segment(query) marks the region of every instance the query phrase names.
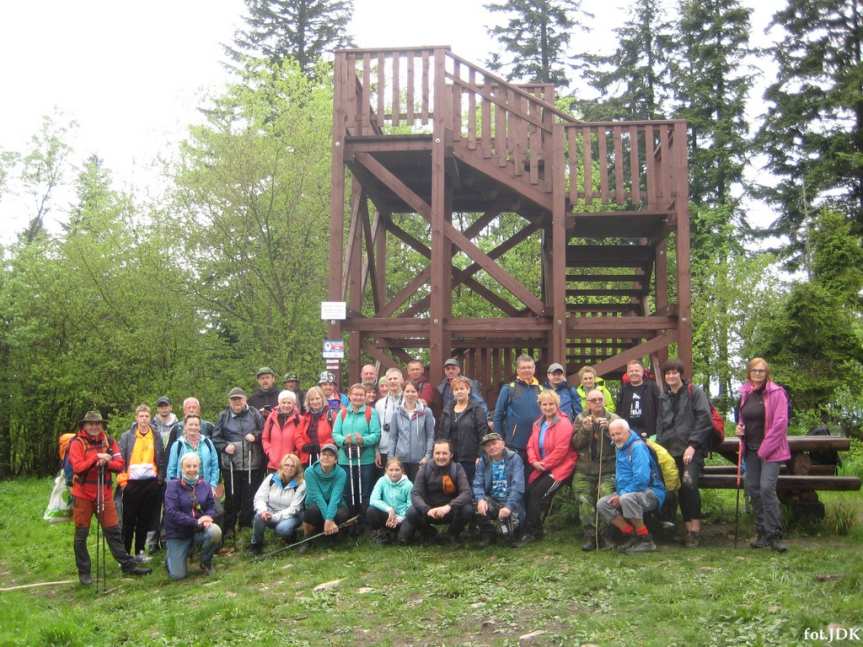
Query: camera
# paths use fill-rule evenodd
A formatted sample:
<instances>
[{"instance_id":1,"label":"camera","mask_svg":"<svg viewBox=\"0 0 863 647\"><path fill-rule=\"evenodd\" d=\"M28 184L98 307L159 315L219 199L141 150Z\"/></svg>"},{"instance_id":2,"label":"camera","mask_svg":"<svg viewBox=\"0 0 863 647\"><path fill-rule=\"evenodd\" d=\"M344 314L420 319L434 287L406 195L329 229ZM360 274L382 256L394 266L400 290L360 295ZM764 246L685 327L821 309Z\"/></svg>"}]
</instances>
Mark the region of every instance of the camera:
<instances>
[{"instance_id":1,"label":"camera","mask_svg":"<svg viewBox=\"0 0 863 647\"><path fill-rule=\"evenodd\" d=\"M389 423L385 423L383 426L383 431L388 432L390 431L390 425Z\"/></svg>"}]
</instances>

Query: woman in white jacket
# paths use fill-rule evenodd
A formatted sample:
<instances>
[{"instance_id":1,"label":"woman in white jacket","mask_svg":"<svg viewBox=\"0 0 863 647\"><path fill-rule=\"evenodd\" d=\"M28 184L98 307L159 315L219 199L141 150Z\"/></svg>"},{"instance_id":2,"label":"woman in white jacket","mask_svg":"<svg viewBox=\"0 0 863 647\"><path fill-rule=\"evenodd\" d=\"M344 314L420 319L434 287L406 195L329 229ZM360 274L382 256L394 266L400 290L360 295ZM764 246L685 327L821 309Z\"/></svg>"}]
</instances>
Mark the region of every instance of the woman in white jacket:
<instances>
[{"instance_id":1,"label":"woman in white jacket","mask_svg":"<svg viewBox=\"0 0 863 647\"><path fill-rule=\"evenodd\" d=\"M301 523L306 489L301 461L294 453L288 453L281 459L278 471L266 477L261 484L254 498L254 517L252 534L249 550L255 554L260 554L263 546L264 531L268 527L274 529L277 536L284 538L290 537Z\"/></svg>"}]
</instances>

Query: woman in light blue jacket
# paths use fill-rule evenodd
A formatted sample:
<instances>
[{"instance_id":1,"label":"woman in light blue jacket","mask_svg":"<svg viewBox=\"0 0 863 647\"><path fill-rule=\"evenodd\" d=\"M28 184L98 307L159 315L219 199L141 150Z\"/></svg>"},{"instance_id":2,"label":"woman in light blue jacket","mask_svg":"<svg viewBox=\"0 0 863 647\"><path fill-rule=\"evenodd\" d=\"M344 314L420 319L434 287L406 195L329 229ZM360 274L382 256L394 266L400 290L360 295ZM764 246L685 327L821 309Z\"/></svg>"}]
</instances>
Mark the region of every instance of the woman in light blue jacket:
<instances>
[{"instance_id":1,"label":"woman in light blue jacket","mask_svg":"<svg viewBox=\"0 0 863 647\"><path fill-rule=\"evenodd\" d=\"M404 387L402 404L392 416L390 432L393 440L393 455L400 459L409 480L413 481L420 466L431 459L434 439L435 419L430 409L419 401L419 395L415 386L408 382Z\"/></svg>"},{"instance_id":2,"label":"woman in light blue jacket","mask_svg":"<svg viewBox=\"0 0 863 647\"><path fill-rule=\"evenodd\" d=\"M188 453L193 453L198 455L200 459L200 475L213 489L218 485L220 477L219 456L212 441L207 437L201 434L201 418L194 414L188 414L183 421L183 435L176 440L169 448L169 458L167 472L167 480L181 478L180 458Z\"/></svg>"},{"instance_id":3,"label":"woman in light blue jacket","mask_svg":"<svg viewBox=\"0 0 863 647\"><path fill-rule=\"evenodd\" d=\"M403 471L401 462L398 458L390 457L387 462L385 475L379 478L374 487L371 495L370 506L367 512L367 520L373 532L375 532L380 543L391 543L396 537L411 504L412 484Z\"/></svg>"}]
</instances>

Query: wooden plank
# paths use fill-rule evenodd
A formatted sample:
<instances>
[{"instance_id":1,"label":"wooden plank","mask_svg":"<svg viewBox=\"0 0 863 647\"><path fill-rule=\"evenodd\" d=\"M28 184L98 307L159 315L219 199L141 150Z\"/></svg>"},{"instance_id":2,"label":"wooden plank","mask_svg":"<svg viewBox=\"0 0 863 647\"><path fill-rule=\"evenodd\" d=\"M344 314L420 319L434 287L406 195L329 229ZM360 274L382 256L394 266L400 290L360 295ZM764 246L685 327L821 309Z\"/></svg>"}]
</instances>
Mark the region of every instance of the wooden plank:
<instances>
[{"instance_id":1,"label":"wooden plank","mask_svg":"<svg viewBox=\"0 0 863 647\"><path fill-rule=\"evenodd\" d=\"M506 315L512 317L516 317L520 314L518 310L507 301L485 286L473 278L464 278L461 282L467 287L493 305ZM455 281L452 283L455 285Z\"/></svg>"},{"instance_id":2,"label":"wooden plank","mask_svg":"<svg viewBox=\"0 0 863 647\"><path fill-rule=\"evenodd\" d=\"M677 322L676 318L667 317L639 316L620 316L618 317L594 317L569 319L568 332L573 337L599 335L635 336L644 333L675 329Z\"/></svg>"},{"instance_id":3,"label":"wooden plank","mask_svg":"<svg viewBox=\"0 0 863 647\"><path fill-rule=\"evenodd\" d=\"M451 127L453 141L460 141L462 130L461 107L462 98L461 95L461 86L455 81L451 87L452 92ZM457 61L453 63L454 68L453 77L457 80L460 76L460 66Z\"/></svg>"},{"instance_id":4,"label":"wooden plank","mask_svg":"<svg viewBox=\"0 0 863 647\"><path fill-rule=\"evenodd\" d=\"M630 197L634 205L640 205L641 201L640 178L640 167L638 137L638 129L634 126L629 127L630 157Z\"/></svg>"},{"instance_id":5,"label":"wooden plank","mask_svg":"<svg viewBox=\"0 0 863 647\"><path fill-rule=\"evenodd\" d=\"M379 54L377 60L377 112L381 127L384 126L385 105L384 101L386 84L385 79L385 60L383 54Z\"/></svg>"},{"instance_id":6,"label":"wooden plank","mask_svg":"<svg viewBox=\"0 0 863 647\"><path fill-rule=\"evenodd\" d=\"M400 52L395 52L392 57L392 106L391 110L393 126L398 126L400 123L401 107L400 84Z\"/></svg>"},{"instance_id":7,"label":"wooden plank","mask_svg":"<svg viewBox=\"0 0 863 647\"><path fill-rule=\"evenodd\" d=\"M377 286L377 291L384 303L387 298L387 244L386 229L387 215L379 210L376 222L376 227L374 236L375 256L375 263Z\"/></svg>"},{"instance_id":8,"label":"wooden plank","mask_svg":"<svg viewBox=\"0 0 863 647\"><path fill-rule=\"evenodd\" d=\"M360 247L358 242L361 237L361 226L359 221L360 203L359 199L360 195L359 184L356 179L352 179L352 186L351 211L350 215L349 230L347 241L348 244L344 254L342 281L342 294L349 294L349 288L352 277L358 276L359 272L359 263L358 258L360 254Z\"/></svg>"},{"instance_id":9,"label":"wooden plank","mask_svg":"<svg viewBox=\"0 0 863 647\"><path fill-rule=\"evenodd\" d=\"M334 72L335 84L333 118L331 157L331 178L330 201L328 297L332 301L342 301L344 296L341 285L343 269L342 253L344 230L345 173L344 156L345 120L343 99L344 87L344 68L346 64L346 56L337 54L334 63ZM333 322L328 327L327 332L331 339L341 338L342 330L340 322Z\"/></svg>"},{"instance_id":10,"label":"wooden plank","mask_svg":"<svg viewBox=\"0 0 863 647\"><path fill-rule=\"evenodd\" d=\"M656 168L654 153L654 131L653 126L649 125L644 128L644 144L645 148L644 152L645 156L646 172L645 183L647 194L647 205L648 209L654 209L657 207L656 190Z\"/></svg>"},{"instance_id":11,"label":"wooden plank","mask_svg":"<svg viewBox=\"0 0 863 647\"><path fill-rule=\"evenodd\" d=\"M637 245L569 245L567 249L567 267L574 267L594 266L599 267L640 267L650 262L653 251L648 247Z\"/></svg>"},{"instance_id":12,"label":"wooden plank","mask_svg":"<svg viewBox=\"0 0 863 647\"><path fill-rule=\"evenodd\" d=\"M615 200L617 204L624 204L625 199L624 182L624 170L623 166L624 162L623 156L622 135L622 128L618 126L612 129L613 138L614 154L615 188Z\"/></svg>"},{"instance_id":13,"label":"wooden plank","mask_svg":"<svg viewBox=\"0 0 863 647\"><path fill-rule=\"evenodd\" d=\"M371 290L374 310L378 311L384 302L385 294L379 292L380 281L378 281L377 272L377 267L375 253L375 234L372 229L370 217L368 211L367 202L363 194L360 210L360 218L363 228L366 252L366 259L362 275L363 279L361 285L365 284L366 271L371 282Z\"/></svg>"},{"instance_id":14,"label":"wooden plank","mask_svg":"<svg viewBox=\"0 0 863 647\"><path fill-rule=\"evenodd\" d=\"M532 102L528 105L531 119L530 124L531 129L529 139L529 180L532 185L539 185L539 166L541 154L541 129L535 124L542 121L539 114L540 108L538 104Z\"/></svg>"},{"instance_id":15,"label":"wooden plank","mask_svg":"<svg viewBox=\"0 0 863 647\"><path fill-rule=\"evenodd\" d=\"M598 157L600 188L600 198L603 203L607 203L609 199L608 170L608 162L607 137L605 128L599 128L597 133L598 145Z\"/></svg>"},{"instance_id":16,"label":"wooden plank","mask_svg":"<svg viewBox=\"0 0 863 647\"><path fill-rule=\"evenodd\" d=\"M787 437L789 448L792 453L829 449L839 451L848 451L850 448L850 439L842 436L792 436ZM736 456L739 444L739 440L734 436L726 437L719 449L719 451L732 453Z\"/></svg>"},{"instance_id":17,"label":"wooden plank","mask_svg":"<svg viewBox=\"0 0 863 647\"><path fill-rule=\"evenodd\" d=\"M605 297L603 296L614 297L622 296L631 297L640 297L644 294L642 289L625 289L603 288L595 289L566 289L566 297L583 297L594 296Z\"/></svg>"},{"instance_id":18,"label":"wooden plank","mask_svg":"<svg viewBox=\"0 0 863 647\"><path fill-rule=\"evenodd\" d=\"M522 176L524 168L524 155L526 131L526 122L522 119L514 116L514 113L510 113L508 122L510 134L511 142L513 166L513 174L516 176ZM510 92L509 100L519 109L523 108L524 99L519 96L517 106L515 103L516 99L515 95Z\"/></svg>"},{"instance_id":19,"label":"wooden plank","mask_svg":"<svg viewBox=\"0 0 863 647\"><path fill-rule=\"evenodd\" d=\"M567 303L567 310L571 312L586 313L616 313L631 312L640 309L640 304L634 303L610 303L606 302L598 303L593 303L575 304Z\"/></svg>"},{"instance_id":20,"label":"wooden plank","mask_svg":"<svg viewBox=\"0 0 863 647\"><path fill-rule=\"evenodd\" d=\"M854 476L816 476L778 475L776 487L781 492L796 490L803 491L856 491L861 489L861 479ZM699 483L699 487L713 489L737 489L736 474L702 474Z\"/></svg>"},{"instance_id":21,"label":"wooden plank","mask_svg":"<svg viewBox=\"0 0 863 647\"><path fill-rule=\"evenodd\" d=\"M415 116L414 112L415 108L415 96L414 65L414 54L410 52L406 53L407 73L407 117L408 124L412 127L415 120Z\"/></svg>"},{"instance_id":22,"label":"wooden plank","mask_svg":"<svg viewBox=\"0 0 863 647\"><path fill-rule=\"evenodd\" d=\"M364 351L381 365L381 373L382 373L391 368L400 368L397 363L397 362L374 346L369 344L366 342L362 347Z\"/></svg>"},{"instance_id":23,"label":"wooden plank","mask_svg":"<svg viewBox=\"0 0 863 647\"><path fill-rule=\"evenodd\" d=\"M678 355L690 375L692 368L691 308L690 279L690 232L688 206L688 171L686 122L676 122L674 128L675 151L673 164L675 189L676 234L678 302L679 323L678 328Z\"/></svg>"},{"instance_id":24,"label":"wooden plank","mask_svg":"<svg viewBox=\"0 0 863 647\"><path fill-rule=\"evenodd\" d=\"M568 158L569 168L569 196L571 205L575 205L578 199L578 180L577 175L578 169L577 158L578 160L577 149L577 129L568 126L565 130L567 141Z\"/></svg>"},{"instance_id":25,"label":"wooden plank","mask_svg":"<svg viewBox=\"0 0 863 647\"><path fill-rule=\"evenodd\" d=\"M431 151L432 143L431 137L427 135L409 139L403 137L389 136L392 138L383 140L370 138L356 139L348 139L345 144L346 148L346 155L363 152L370 153L384 152L395 153L418 151Z\"/></svg>"},{"instance_id":26,"label":"wooden plank","mask_svg":"<svg viewBox=\"0 0 863 647\"><path fill-rule=\"evenodd\" d=\"M655 245L655 259L654 264L655 282L655 303L657 310L665 309L668 305L668 282L667 259L667 244L664 238Z\"/></svg>"},{"instance_id":27,"label":"wooden plank","mask_svg":"<svg viewBox=\"0 0 863 647\"><path fill-rule=\"evenodd\" d=\"M423 50L422 55L422 88L421 111L421 124L425 126L428 122L429 116L429 90L430 86L429 73L429 50Z\"/></svg>"},{"instance_id":28,"label":"wooden plank","mask_svg":"<svg viewBox=\"0 0 863 647\"><path fill-rule=\"evenodd\" d=\"M610 358L599 364L594 367L599 375L603 375L610 372L625 366L630 360L637 359L641 359L646 355L650 354L661 348L665 348L676 340L676 336L672 331L648 340Z\"/></svg>"},{"instance_id":29,"label":"wooden plank","mask_svg":"<svg viewBox=\"0 0 863 647\"><path fill-rule=\"evenodd\" d=\"M636 282L647 283L647 276L640 274L574 274L570 273L566 276L569 283L580 282L584 282L588 283L595 282Z\"/></svg>"},{"instance_id":30,"label":"wooden plank","mask_svg":"<svg viewBox=\"0 0 863 647\"><path fill-rule=\"evenodd\" d=\"M585 200L589 203L592 199L593 194L592 181L593 164L592 163L592 137L590 128L584 127L582 131L583 154L584 196Z\"/></svg>"},{"instance_id":31,"label":"wooden plank","mask_svg":"<svg viewBox=\"0 0 863 647\"><path fill-rule=\"evenodd\" d=\"M480 158L469 151L461 143L453 146L452 154L460 161L506 186L510 187L516 193L543 209L551 211L551 196L539 188L515 179L509 173L502 169L494 162Z\"/></svg>"},{"instance_id":32,"label":"wooden plank","mask_svg":"<svg viewBox=\"0 0 863 647\"><path fill-rule=\"evenodd\" d=\"M671 177L674 172L673 161L669 145L668 132L668 128L663 126L659 127L660 137L660 154L662 162L662 172L658 174L658 184L657 199L660 203L664 204L670 200L671 188L670 190Z\"/></svg>"},{"instance_id":33,"label":"wooden plank","mask_svg":"<svg viewBox=\"0 0 863 647\"><path fill-rule=\"evenodd\" d=\"M370 60L370 56L367 52L363 57L362 88L362 121L364 125L363 135L365 130L365 126L368 126L368 131L372 132L371 120L370 109L371 111L370 98L370 71L371 65Z\"/></svg>"},{"instance_id":34,"label":"wooden plank","mask_svg":"<svg viewBox=\"0 0 863 647\"><path fill-rule=\"evenodd\" d=\"M497 165L502 168L507 165L506 146L506 111L501 104L505 103L505 89L499 84L494 87L494 101L495 105L494 109L495 119L495 135L494 139L495 155L497 159Z\"/></svg>"},{"instance_id":35,"label":"wooden plank","mask_svg":"<svg viewBox=\"0 0 863 647\"><path fill-rule=\"evenodd\" d=\"M564 145L564 131L562 125L554 125L552 169L553 204L551 230L552 247L551 288L552 323L549 345L551 357L555 359L564 357L566 350L566 323L567 319L566 300L566 250L567 240L565 219L566 215L566 199Z\"/></svg>"},{"instance_id":36,"label":"wooden plank","mask_svg":"<svg viewBox=\"0 0 863 647\"><path fill-rule=\"evenodd\" d=\"M360 134L362 130L362 116L357 93L358 80L356 77L356 65L354 59L349 59L345 61L344 69L346 80L345 92L346 106L346 116L348 125L348 129L353 128L355 134Z\"/></svg>"},{"instance_id":37,"label":"wooden plank","mask_svg":"<svg viewBox=\"0 0 863 647\"><path fill-rule=\"evenodd\" d=\"M445 52L437 48L434 53L435 75L434 108L434 142L432 152L431 191L431 205L424 210L416 209L431 223L431 288L430 317L427 323L429 334L429 357L433 371L432 378L441 371L442 366L448 352L445 320L448 316L446 293L449 284L446 279L451 271L447 250L448 244L445 237L446 216L445 157L446 124L445 115Z\"/></svg>"},{"instance_id":38,"label":"wooden plank","mask_svg":"<svg viewBox=\"0 0 863 647\"><path fill-rule=\"evenodd\" d=\"M491 134L491 104L490 100L486 98L485 94L491 94L490 86L486 85L486 93L483 93L483 98L481 107L482 117L481 129L482 147L482 156L489 159L492 155Z\"/></svg>"},{"instance_id":39,"label":"wooden plank","mask_svg":"<svg viewBox=\"0 0 863 647\"><path fill-rule=\"evenodd\" d=\"M469 334L473 333L478 334L501 333L520 336L525 339L536 338L542 338L550 328L551 324L546 319L527 317L512 317L508 318L474 318L454 319L451 323L451 329L453 333Z\"/></svg>"},{"instance_id":40,"label":"wooden plank","mask_svg":"<svg viewBox=\"0 0 863 647\"><path fill-rule=\"evenodd\" d=\"M473 150L477 149L476 130L476 121L477 117L476 110L476 92L468 92L468 149ZM472 67L469 71L469 82L471 86L476 86L475 70Z\"/></svg>"}]
</instances>

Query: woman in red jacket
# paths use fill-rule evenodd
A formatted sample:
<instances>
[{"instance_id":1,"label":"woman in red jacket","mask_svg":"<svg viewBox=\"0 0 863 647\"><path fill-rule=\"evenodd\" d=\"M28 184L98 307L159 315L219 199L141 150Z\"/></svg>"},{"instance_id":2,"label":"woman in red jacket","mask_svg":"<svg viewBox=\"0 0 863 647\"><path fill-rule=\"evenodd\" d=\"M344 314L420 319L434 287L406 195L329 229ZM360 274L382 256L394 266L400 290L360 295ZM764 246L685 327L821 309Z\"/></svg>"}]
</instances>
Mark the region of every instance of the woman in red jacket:
<instances>
[{"instance_id":1,"label":"woman in red jacket","mask_svg":"<svg viewBox=\"0 0 863 647\"><path fill-rule=\"evenodd\" d=\"M791 457L787 438L788 422L788 404L786 391L770 379L769 366L763 358L755 357L747 364L747 380L740 388L739 420L736 431L746 463L745 484L747 493L751 498L758 537L750 543L753 548L769 547L778 552L785 552L788 548L782 541L781 511L776 489L780 466Z\"/></svg>"},{"instance_id":2,"label":"woman in red jacket","mask_svg":"<svg viewBox=\"0 0 863 647\"><path fill-rule=\"evenodd\" d=\"M296 393L289 390L284 390L279 393L277 406L268 416L264 426L261 438L264 452L267 457L267 468L269 474L278 471L282 459L286 454L294 452L294 438L301 421Z\"/></svg>"},{"instance_id":3,"label":"woman in red jacket","mask_svg":"<svg viewBox=\"0 0 863 647\"><path fill-rule=\"evenodd\" d=\"M573 473L578 454L571 448L572 425L568 418L560 412L560 399L557 393L551 390L544 390L539 394L538 399L542 416L535 422L526 448L529 465L533 468L528 477L526 496L527 519L522 543L526 543L542 537L542 513L562 483L566 482Z\"/></svg>"},{"instance_id":4,"label":"woman in red jacket","mask_svg":"<svg viewBox=\"0 0 863 647\"><path fill-rule=\"evenodd\" d=\"M302 416L294 437L295 452L299 456L304 467L312 464L318 459L321 446L333 442L332 435L332 427L334 416L328 407L325 395L320 387L314 385L306 393L304 406L305 412Z\"/></svg>"}]
</instances>

